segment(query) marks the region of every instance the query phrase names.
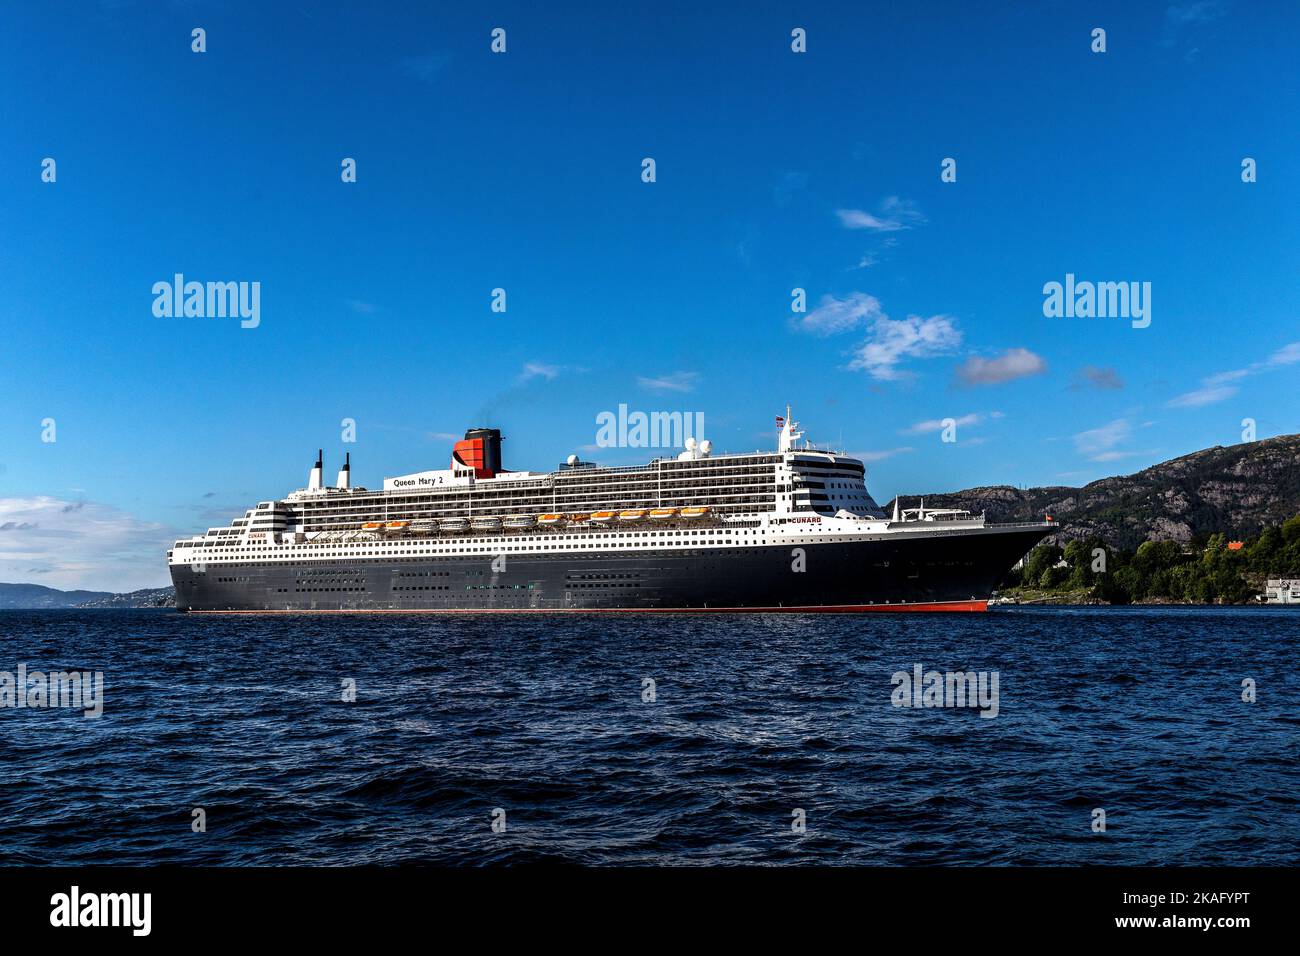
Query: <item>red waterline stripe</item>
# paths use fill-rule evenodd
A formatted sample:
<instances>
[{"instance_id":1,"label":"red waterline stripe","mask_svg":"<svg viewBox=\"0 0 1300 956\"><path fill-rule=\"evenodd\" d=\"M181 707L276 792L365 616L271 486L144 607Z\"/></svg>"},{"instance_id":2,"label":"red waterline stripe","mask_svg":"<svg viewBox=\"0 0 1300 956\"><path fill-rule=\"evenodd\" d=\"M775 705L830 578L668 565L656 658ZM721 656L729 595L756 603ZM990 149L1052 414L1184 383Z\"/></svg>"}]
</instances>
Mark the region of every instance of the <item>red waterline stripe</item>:
<instances>
[{"instance_id":1,"label":"red waterline stripe","mask_svg":"<svg viewBox=\"0 0 1300 956\"><path fill-rule=\"evenodd\" d=\"M249 615L272 614L547 614L577 614L610 613L622 614L665 613L699 614L720 613L746 614L753 613L823 613L982 612L987 610L987 599L931 603L819 606L687 608L472 608L450 609L391 609L387 608L341 609L190 610L185 613L198 614L242 614Z\"/></svg>"}]
</instances>

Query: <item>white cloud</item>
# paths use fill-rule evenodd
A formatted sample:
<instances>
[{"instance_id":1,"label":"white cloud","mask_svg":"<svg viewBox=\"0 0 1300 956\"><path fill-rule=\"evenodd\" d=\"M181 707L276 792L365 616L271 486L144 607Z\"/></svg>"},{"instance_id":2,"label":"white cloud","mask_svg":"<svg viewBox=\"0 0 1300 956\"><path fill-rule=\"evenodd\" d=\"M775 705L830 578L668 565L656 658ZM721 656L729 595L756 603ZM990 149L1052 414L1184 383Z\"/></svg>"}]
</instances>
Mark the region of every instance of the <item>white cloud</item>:
<instances>
[{"instance_id":1,"label":"white cloud","mask_svg":"<svg viewBox=\"0 0 1300 956\"><path fill-rule=\"evenodd\" d=\"M881 219L865 211L853 209L838 209L836 212L843 226L850 229L866 229L884 232L901 230L905 227L897 221Z\"/></svg>"},{"instance_id":2,"label":"white cloud","mask_svg":"<svg viewBox=\"0 0 1300 956\"><path fill-rule=\"evenodd\" d=\"M692 392L699 377L697 372L678 371L673 373L656 377L638 377L638 383L640 387L655 391Z\"/></svg>"},{"instance_id":3,"label":"white cloud","mask_svg":"<svg viewBox=\"0 0 1300 956\"><path fill-rule=\"evenodd\" d=\"M879 216L862 210L846 208L835 210L842 226L849 229L864 229L877 232L892 232L904 230L925 222L925 218L911 201L903 200L896 196L889 196L881 203Z\"/></svg>"},{"instance_id":4,"label":"white cloud","mask_svg":"<svg viewBox=\"0 0 1300 956\"><path fill-rule=\"evenodd\" d=\"M1228 399L1239 391L1238 387L1229 383L1239 380L1251 374L1251 369L1235 369L1204 378L1200 387L1175 397L1166 402L1167 407L1201 407Z\"/></svg>"},{"instance_id":5,"label":"white cloud","mask_svg":"<svg viewBox=\"0 0 1300 956\"><path fill-rule=\"evenodd\" d=\"M1300 342L1293 342L1283 347L1277 351L1268 359L1267 365L1274 366L1294 364L1300 361Z\"/></svg>"},{"instance_id":6,"label":"white cloud","mask_svg":"<svg viewBox=\"0 0 1300 956\"><path fill-rule=\"evenodd\" d=\"M1199 387L1174 397L1165 403L1167 407L1199 407L1225 400L1240 391L1237 386L1230 384L1260 373L1300 362L1300 342L1292 342L1278 349L1265 360L1252 363L1248 366L1215 374L1202 379Z\"/></svg>"},{"instance_id":7,"label":"white cloud","mask_svg":"<svg viewBox=\"0 0 1300 956\"><path fill-rule=\"evenodd\" d=\"M525 363L517 381L522 384L536 378L543 378L548 381L553 380L559 375L562 370L560 366L552 365L534 361L530 361Z\"/></svg>"},{"instance_id":8,"label":"white cloud","mask_svg":"<svg viewBox=\"0 0 1300 956\"><path fill-rule=\"evenodd\" d=\"M853 370L865 370L876 380L896 380L905 376L896 366L905 359L931 357L950 352L960 344L962 336L949 316L940 315L924 318L912 315L903 320L892 320L882 314L873 320L870 336L856 349L855 356L848 367Z\"/></svg>"},{"instance_id":9,"label":"white cloud","mask_svg":"<svg viewBox=\"0 0 1300 956\"><path fill-rule=\"evenodd\" d=\"M1109 461L1133 453L1120 451L1115 447L1129 440L1132 434L1132 428L1128 419L1117 419L1105 425L1075 434L1074 439L1077 452L1094 461Z\"/></svg>"},{"instance_id":10,"label":"white cloud","mask_svg":"<svg viewBox=\"0 0 1300 956\"><path fill-rule=\"evenodd\" d=\"M971 385L999 384L1021 378L1044 373L1047 368L1046 362L1038 355L1024 348L1010 348L995 358L987 359L977 356L972 356L958 368L957 375L964 384Z\"/></svg>"},{"instance_id":11,"label":"white cloud","mask_svg":"<svg viewBox=\"0 0 1300 956\"><path fill-rule=\"evenodd\" d=\"M948 426L949 419L932 419L915 423L905 430L904 433L917 434L936 432ZM953 424L959 427L965 427L977 424L984 420L984 416L979 413L969 413L951 420Z\"/></svg>"},{"instance_id":12,"label":"white cloud","mask_svg":"<svg viewBox=\"0 0 1300 956\"><path fill-rule=\"evenodd\" d=\"M854 292L839 300L831 295L823 295L815 309L793 320L793 325L797 330L825 336L843 332L885 316L878 298L864 293Z\"/></svg>"},{"instance_id":13,"label":"white cloud","mask_svg":"<svg viewBox=\"0 0 1300 956\"><path fill-rule=\"evenodd\" d=\"M48 496L0 499L0 580L19 583L33 583L61 589L127 591L145 587L160 587L170 583L165 556L166 548L179 536L176 530L160 523L144 521L111 505L82 501L75 502Z\"/></svg>"},{"instance_id":14,"label":"white cloud","mask_svg":"<svg viewBox=\"0 0 1300 956\"><path fill-rule=\"evenodd\" d=\"M362 314L374 314L377 310L377 306L369 302L354 299L347 302L348 306L355 312Z\"/></svg>"},{"instance_id":15,"label":"white cloud","mask_svg":"<svg viewBox=\"0 0 1300 956\"><path fill-rule=\"evenodd\" d=\"M900 454L909 453L915 451L914 447L907 446L888 449L854 453L853 457L865 462L873 462L883 460Z\"/></svg>"},{"instance_id":16,"label":"white cloud","mask_svg":"<svg viewBox=\"0 0 1300 956\"><path fill-rule=\"evenodd\" d=\"M1235 386L1223 385L1207 385L1175 397L1166 403L1167 407L1200 407L1226 400L1236 394L1239 390Z\"/></svg>"}]
</instances>

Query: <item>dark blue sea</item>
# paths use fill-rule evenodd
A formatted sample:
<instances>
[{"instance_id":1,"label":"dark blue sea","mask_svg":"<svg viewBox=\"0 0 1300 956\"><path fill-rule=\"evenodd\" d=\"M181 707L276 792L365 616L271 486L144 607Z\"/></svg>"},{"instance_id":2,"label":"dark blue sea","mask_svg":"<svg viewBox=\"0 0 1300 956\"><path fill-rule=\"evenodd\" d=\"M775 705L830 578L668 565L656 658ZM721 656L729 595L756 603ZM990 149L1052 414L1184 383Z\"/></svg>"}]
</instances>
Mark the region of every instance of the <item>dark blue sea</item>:
<instances>
[{"instance_id":1,"label":"dark blue sea","mask_svg":"<svg viewBox=\"0 0 1300 956\"><path fill-rule=\"evenodd\" d=\"M548 862L607 865L848 864L1054 864L1289 865L1300 863L1300 608L1009 608L978 615L766 616L187 616L169 611L0 611L0 671L103 671L104 716L92 720L71 709L0 709L0 858L7 864L496 864ZM922 669L999 673L998 714L988 719L971 707L897 708L891 676ZM194 808L204 809L206 832L193 832ZM1106 832L1093 832L1095 809L1106 811ZM1241 699L1246 678L1255 681L1256 702ZM355 681L356 701L342 700L348 680ZM504 833L492 829L496 810L504 811Z\"/></svg>"}]
</instances>

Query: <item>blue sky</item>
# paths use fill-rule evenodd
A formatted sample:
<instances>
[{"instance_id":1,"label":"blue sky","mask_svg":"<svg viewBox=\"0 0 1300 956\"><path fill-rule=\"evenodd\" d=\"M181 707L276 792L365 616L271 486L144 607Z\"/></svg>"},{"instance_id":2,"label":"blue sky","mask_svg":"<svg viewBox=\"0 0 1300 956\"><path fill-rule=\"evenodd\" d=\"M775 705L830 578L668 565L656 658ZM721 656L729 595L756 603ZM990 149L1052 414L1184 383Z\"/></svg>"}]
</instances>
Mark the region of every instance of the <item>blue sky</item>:
<instances>
[{"instance_id":1,"label":"blue sky","mask_svg":"<svg viewBox=\"0 0 1300 956\"><path fill-rule=\"evenodd\" d=\"M1296 402L1300 130L1295 60L1300 11L1294 4L1197 1L1168 4L772 4L532 5L133 3L6 4L0 36L0 322L0 580L111 588L166 584L161 550L176 534L196 532L301 485L319 445L331 477L346 448L358 482L446 464L451 437L476 424L503 428L507 466L548 470L572 451L610 463L646 460L648 449L591 450L601 410L699 411L720 450L771 446L773 417L790 401L811 437L866 457L876 498L987 484L1078 484L1242 437L1242 418L1255 418L1259 437L1300 431ZM1043 316L1043 286L1070 273L1082 280L1150 282L1152 322ZM261 282L261 321L154 316L152 285L180 273L193 280ZM489 51L492 28L507 30L507 53ZM357 420L356 444L340 442L341 419ZM357 183L340 181L342 158L357 160ZM791 313L792 289L807 290L808 312ZM1258 182L1242 183L1242 158L1257 160ZM807 53L790 51L793 28L807 30ZM192 28L206 29L207 52L191 52ZM957 442L941 442L942 419L957 420ZM1091 52L1093 27L1106 29L1106 53ZM941 182L941 160L956 159L957 181ZM57 181L41 182L43 158L56 159ZM496 287L507 290L507 312L489 309ZM656 160L656 182L641 181L643 158ZM41 441L45 418L55 419L56 442Z\"/></svg>"}]
</instances>

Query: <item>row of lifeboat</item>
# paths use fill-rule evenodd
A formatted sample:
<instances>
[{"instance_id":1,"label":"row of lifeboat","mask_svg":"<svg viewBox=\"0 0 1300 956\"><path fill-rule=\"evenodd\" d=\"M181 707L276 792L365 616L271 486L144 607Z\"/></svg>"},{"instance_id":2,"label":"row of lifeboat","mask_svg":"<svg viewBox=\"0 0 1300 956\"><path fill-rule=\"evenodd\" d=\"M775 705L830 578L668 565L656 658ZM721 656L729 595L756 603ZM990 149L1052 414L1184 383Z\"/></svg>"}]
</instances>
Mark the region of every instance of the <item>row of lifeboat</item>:
<instances>
[{"instance_id":1,"label":"row of lifeboat","mask_svg":"<svg viewBox=\"0 0 1300 956\"><path fill-rule=\"evenodd\" d=\"M509 515L504 517L488 516L465 518L422 519L411 521L366 522L360 529L366 532L399 533L407 531L418 532L430 532L436 529L444 532L517 530L527 530L535 526L546 528L567 525L627 523L645 520L662 521L679 518L688 520L701 518L711 513L708 506L696 507L612 510L583 513L546 513L538 515Z\"/></svg>"},{"instance_id":2,"label":"row of lifeboat","mask_svg":"<svg viewBox=\"0 0 1300 956\"><path fill-rule=\"evenodd\" d=\"M538 516L537 523L543 526L553 526L563 524L583 524L587 523L606 524L617 522L633 522L647 519L658 521L679 518L690 519L703 517L709 513L709 507L699 507L640 509L631 509L619 511L608 510L585 513L551 513Z\"/></svg>"}]
</instances>

